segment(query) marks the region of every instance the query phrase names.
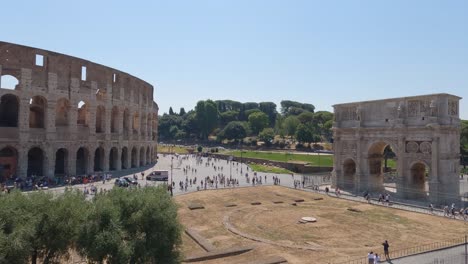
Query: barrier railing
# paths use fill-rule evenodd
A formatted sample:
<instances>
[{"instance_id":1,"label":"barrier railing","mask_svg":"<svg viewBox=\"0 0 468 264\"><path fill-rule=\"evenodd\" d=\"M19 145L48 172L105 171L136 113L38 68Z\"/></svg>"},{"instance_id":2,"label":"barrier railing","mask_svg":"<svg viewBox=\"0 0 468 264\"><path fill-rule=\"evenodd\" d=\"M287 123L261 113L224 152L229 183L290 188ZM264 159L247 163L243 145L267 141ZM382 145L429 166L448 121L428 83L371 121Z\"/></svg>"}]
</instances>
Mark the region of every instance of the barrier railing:
<instances>
[{"instance_id":1,"label":"barrier railing","mask_svg":"<svg viewBox=\"0 0 468 264\"><path fill-rule=\"evenodd\" d=\"M462 237L449 240L420 245L412 247L399 249L395 250L390 250L389 253L390 259L395 259L414 255L433 251L438 250L442 250L444 249L467 244L467 237L466 236ZM340 262L336 262L333 264L369 264L367 256L359 258ZM383 252L375 252L381 256L381 263L385 263L385 258Z\"/></svg>"}]
</instances>

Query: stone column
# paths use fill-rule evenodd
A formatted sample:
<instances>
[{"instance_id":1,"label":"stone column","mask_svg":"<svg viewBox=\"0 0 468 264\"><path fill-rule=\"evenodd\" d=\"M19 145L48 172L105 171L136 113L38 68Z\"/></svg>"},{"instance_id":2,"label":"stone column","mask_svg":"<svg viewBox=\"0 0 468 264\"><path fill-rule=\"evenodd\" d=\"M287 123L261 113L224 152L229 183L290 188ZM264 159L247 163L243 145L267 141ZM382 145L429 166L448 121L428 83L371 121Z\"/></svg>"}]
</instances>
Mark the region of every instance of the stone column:
<instances>
[{"instance_id":1,"label":"stone column","mask_svg":"<svg viewBox=\"0 0 468 264\"><path fill-rule=\"evenodd\" d=\"M359 132L357 133L356 152L356 161L355 184L355 192L360 193L361 193L366 190L364 190L361 185L362 179L361 180L362 176L363 178L361 169L362 163L362 149L361 136Z\"/></svg>"},{"instance_id":2,"label":"stone column","mask_svg":"<svg viewBox=\"0 0 468 264\"><path fill-rule=\"evenodd\" d=\"M58 77L56 73L54 73L48 72L48 83L47 83L49 95L50 93L54 93L57 88L58 84Z\"/></svg>"},{"instance_id":3,"label":"stone column","mask_svg":"<svg viewBox=\"0 0 468 264\"><path fill-rule=\"evenodd\" d=\"M18 153L17 172L18 176L24 179L27 177L28 161L28 154L29 146L25 145L20 145L20 146L18 149Z\"/></svg>"},{"instance_id":4,"label":"stone column","mask_svg":"<svg viewBox=\"0 0 468 264\"><path fill-rule=\"evenodd\" d=\"M397 171L396 188L396 192L397 196L404 198L407 194L405 190L407 189L406 185L405 176L405 155L406 143L406 139L404 136L400 135L398 138L398 149L396 153Z\"/></svg>"},{"instance_id":5,"label":"stone column","mask_svg":"<svg viewBox=\"0 0 468 264\"><path fill-rule=\"evenodd\" d=\"M47 102L47 108L44 114L45 116L45 121L46 137L48 140L52 140L56 139L56 128L55 124L56 114L56 100L52 100Z\"/></svg>"},{"instance_id":6,"label":"stone column","mask_svg":"<svg viewBox=\"0 0 468 264\"><path fill-rule=\"evenodd\" d=\"M112 115L112 110L110 105L109 105L105 108L104 115L104 131L106 135L105 137L107 141L111 139L111 119L113 118Z\"/></svg>"},{"instance_id":7,"label":"stone column","mask_svg":"<svg viewBox=\"0 0 468 264\"><path fill-rule=\"evenodd\" d=\"M56 153L54 148L49 146L49 147L44 148L44 166L45 176L52 179L55 178L55 167Z\"/></svg>"},{"instance_id":8,"label":"stone column","mask_svg":"<svg viewBox=\"0 0 468 264\"><path fill-rule=\"evenodd\" d=\"M431 144L431 169L430 167L431 172L429 184L429 199L434 203L438 203L440 198L438 192L439 194L439 172L438 174L439 166L439 141L440 141L439 137L435 136L433 136Z\"/></svg>"},{"instance_id":9,"label":"stone column","mask_svg":"<svg viewBox=\"0 0 468 264\"><path fill-rule=\"evenodd\" d=\"M77 149L73 147L68 149L68 153L67 158L68 158L67 163L67 174L70 175L76 175L76 169Z\"/></svg>"},{"instance_id":10,"label":"stone column","mask_svg":"<svg viewBox=\"0 0 468 264\"><path fill-rule=\"evenodd\" d=\"M32 71L31 69L21 68L21 75L20 79L21 89L24 91L28 91L31 89L32 77Z\"/></svg>"},{"instance_id":11,"label":"stone column","mask_svg":"<svg viewBox=\"0 0 468 264\"><path fill-rule=\"evenodd\" d=\"M95 136L96 132L96 115L97 107L94 105L90 105L88 106L89 116L89 134Z\"/></svg>"}]
</instances>

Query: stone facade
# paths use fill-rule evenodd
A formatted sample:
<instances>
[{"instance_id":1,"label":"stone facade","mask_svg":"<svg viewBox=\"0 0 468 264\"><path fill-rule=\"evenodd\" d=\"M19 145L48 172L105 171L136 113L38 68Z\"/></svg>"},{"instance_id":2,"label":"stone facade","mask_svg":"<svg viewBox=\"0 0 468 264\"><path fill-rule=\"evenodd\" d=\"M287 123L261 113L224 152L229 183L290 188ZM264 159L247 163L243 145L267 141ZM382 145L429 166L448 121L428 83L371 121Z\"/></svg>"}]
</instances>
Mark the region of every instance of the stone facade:
<instances>
[{"instance_id":1,"label":"stone facade","mask_svg":"<svg viewBox=\"0 0 468 264\"><path fill-rule=\"evenodd\" d=\"M30 175L41 175L51 177L59 175L81 175L101 171L109 171L133 168L155 163L157 158L157 122L158 106L153 100L153 88L149 83L123 72L85 60L49 51L4 42L0 42L0 175L3 180L16 175L23 177Z\"/></svg>"},{"instance_id":2,"label":"stone facade","mask_svg":"<svg viewBox=\"0 0 468 264\"><path fill-rule=\"evenodd\" d=\"M333 127L334 133L334 182L338 187L358 193L367 191L374 192L383 192L384 173L382 167L384 150L389 146L396 155L397 166L395 175L396 195L405 199L429 200L433 202L442 203L459 199L459 145L460 136L459 97L447 94L432 94L420 96L399 98L334 105L335 118Z\"/></svg>"}]
</instances>

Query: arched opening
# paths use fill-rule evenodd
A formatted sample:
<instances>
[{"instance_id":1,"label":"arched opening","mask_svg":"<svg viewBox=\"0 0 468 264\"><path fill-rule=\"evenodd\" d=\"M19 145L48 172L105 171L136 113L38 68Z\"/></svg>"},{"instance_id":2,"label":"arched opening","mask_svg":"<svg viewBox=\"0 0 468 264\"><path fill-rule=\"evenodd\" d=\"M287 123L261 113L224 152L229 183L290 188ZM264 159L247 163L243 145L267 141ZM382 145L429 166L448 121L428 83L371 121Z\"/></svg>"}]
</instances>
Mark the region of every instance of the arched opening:
<instances>
[{"instance_id":1,"label":"arched opening","mask_svg":"<svg viewBox=\"0 0 468 264\"><path fill-rule=\"evenodd\" d=\"M355 185L356 164L353 159L346 159L343 164L343 178L342 188L344 189L353 191L355 186Z\"/></svg>"},{"instance_id":2,"label":"arched opening","mask_svg":"<svg viewBox=\"0 0 468 264\"><path fill-rule=\"evenodd\" d=\"M46 104L46 99L40 96L34 96L30 101L30 105L29 124L30 128L45 128L45 121L47 102Z\"/></svg>"},{"instance_id":3,"label":"arched opening","mask_svg":"<svg viewBox=\"0 0 468 264\"><path fill-rule=\"evenodd\" d=\"M19 82L19 80L15 77L11 75L2 75L0 78L0 88L12 90L16 90L18 86Z\"/></svg>"},{"instance_id":4,"label":"arched opening","mask_svg":"<svg viewBox=\"0 0 468 264\"><path fill-rule=\"evenodd\" d=\"M0 127L18 127L18 123L19 103L18 98L14 95L10 94L4 94L0 99Z\"/></svg>"},{"instance_id":5,"label":"arched opening","mask_svg":"<svg viewBox=\"0 0 468 264\"><path fill-rule=\"evenodd\" d=\"M138 167L137 160L137 151L136 147L133 147L131 155L131 167L134 168Z\"/></svg>"},{"instance_id":6,"label":"arched opening","mask_svg":"<svg viewBox=\"0 0 468 264\"><path fill-rule=\"evenodd\" d=\"M407 180L407 198L414 199L423 199L427 198L428 190L429 168L422 162L416 162L411 166L410 171L410 176Z\"/></svg>"},{"instance_id":7,"label":"arched opening","mask_svg":"<svg viewBox=\"0 0 468 264\"><path fill-rule=\"evenodd\" d=\"M87 149L82 147L80 147L77 152L76 167L76 174L79 175L83 175L87 174L88 168L88 164L89 154Z\"/></svg>"},{"instance_id":8,"label":"arched opening","mask_svg":"<svg viewBox=\"0 0 468 264\"><path fill-rule=\"evenodd\" d=\"M150 150L149 145L146 150L146 164L150 164L151 163L150 154Z\"/></svg>"},{"instance_id":9,"label":"arched opening","mask_svg":"<svg viewBox=\"0 0 468 264\"><path fill-rule=\"evenodd\" d=\"M138 134L140 124L140 120L138 112L136 112L133 117L132 127L133 133L134 134Z\"/></svg>"},{"instance_id":10,"label":"arched opening","mask_svg":"<svg viewBox=\"0 0 468 264\"><path fill-rule=\"evenodd\" d=\"M395 188L396 180L396 170L397 166L396 161L396 156L394 151L392 147L388 143L380 141L373 144L369 149L368 154L369 176L368 183L369 191L380 192L384 192L384 182L386 183L386 187L391 188Z\"/></svg>"},{"instance_id":11,"label":"arched opening","mask_svg":"<svg viewBox=\"0 0 468 264\"><path fill-rule=\"evenodd\" d=\"M112 109L111 127L111 133L118 133L118 123L119 111L117 106L114 106Z\"/></svg>"},{"instance_id":12,"label":"arched opening","mask_svg":"<svg viewBox=\"0 0 468 264\"><path fill-rule=\"evenodd\" d=\"M141 147L140 152L140 163L139 161L140 166L144 166L145 164L145 151L144 147Z\"/></svg>"},{"instance_id":13,"label":"arched opening","mask_svg":"<svg viewBox=\"0 0 468 264\"><path fill-rule=\"evenodd\" d=\"M105 108L101 105L97 107L96 112L96 133L104 133L105 131Z\"/></svg>"},{"instance_id":14,"label":"arched opening","mask_svg":"<svg viewBox=\"0 0 468 264\"><path fill-rule=\"evenodd\" d=\"M63 98L62 98L57 101L56 108L56 116L55 123L56 127L61 127L70 125L69 124L69 112L71 108L70 103L67 99Z\"/></svg>"},{"instance_id":15,"label":"arched opening","mask_svg":"<svg viewBox=\"0 0 468 264\"><path fill-rule=\"evenodd\" d=\"M94 160L94 171L96 172L105 170L104 169L104 150L102 147L98 147L95 151Z\"/></svg>"},{"instance_id":16,"label":"arched opening","mask_svg":"<svg viewBox=\"0 0 468 264\"><path fill-rule=\"evenodd\" d=\"M122 169L128 169L127 165L128 157L128 149L127 147L123 147L122 149L121 158L121 163Z\"/></svg>"},{"instance_id":17,"label":"arched opening","mask_svg":"<svg viewBox=\"0 0 468 264\"><path fill-rule=\"evenodd\" d=\"M78 112L77 121L77 125L87 127L89 127L89 108L88 104L83 101L80 101L77 106Z\"/></svg>"},{"instance_id":18,"label":"arched opening","mask_svg":"<svg viewBox=\"0 0 468 264\"><path fill-rule=\"evenodd\" d=\"M114 148L111 148L109 158L109 170L116 170L117 168L118 156L118 152L116 147L112 147Z\"/></svg>"},{"instance_id":19,"label":"arched opening","mask_svg":"<svg viewBox=\"0 0 468 264\"><path fill-rule=\"evenodd\" d=\"M68 159L68 152L66 149L62 148L60 148L60 149L56 151L55 166L55 170L54 175L57 176L63 176L67 173Z\"/></svg>"},{"instance_id":20,"label":"arched opening","mask_svg":"<svg viewBox=\"0 0 468 264\"><path fill-rule=\"evenodd\" d=\"M3 182L10 180L14 178L16 173L18 157L17 154L17 150L11 147L6 147L0 150L0 181Z\"/></svg>"},{"instance_id":21,"label":"arched opening","mask_svg":"<svg viewBox=\"0 0 468 264\"><path fill-rule=\"evenodd\" d=\"M42 150L38 147L34 147L29 150L28 155L28 161L27 176L35 175L38 176L44 176L44 154Z\"/></svg>"}]
</instances>

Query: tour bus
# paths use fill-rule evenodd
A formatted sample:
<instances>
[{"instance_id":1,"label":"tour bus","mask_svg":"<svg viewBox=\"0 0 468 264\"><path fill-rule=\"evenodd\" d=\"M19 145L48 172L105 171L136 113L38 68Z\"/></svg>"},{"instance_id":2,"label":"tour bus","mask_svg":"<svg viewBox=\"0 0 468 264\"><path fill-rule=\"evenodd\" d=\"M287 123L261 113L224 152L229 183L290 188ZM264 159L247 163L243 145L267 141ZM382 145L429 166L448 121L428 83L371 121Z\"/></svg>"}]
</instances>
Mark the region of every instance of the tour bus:
<instances>
[{"instance_id":1,"label":"tour bus","mask_svg":"<svg viewBox=\"0 0 468 264\"><path fill-rule=\"evenodd\" d=\"M168 181L168 177L169 173L168 170L156 170L150 173L150 174L146 176L146 179L152 181Z\"/></svg>"}]
</instances>

